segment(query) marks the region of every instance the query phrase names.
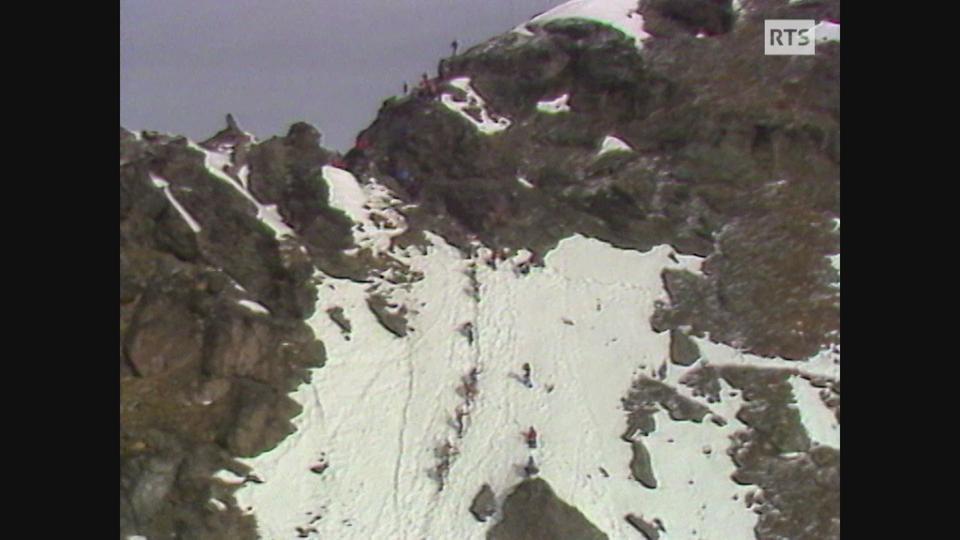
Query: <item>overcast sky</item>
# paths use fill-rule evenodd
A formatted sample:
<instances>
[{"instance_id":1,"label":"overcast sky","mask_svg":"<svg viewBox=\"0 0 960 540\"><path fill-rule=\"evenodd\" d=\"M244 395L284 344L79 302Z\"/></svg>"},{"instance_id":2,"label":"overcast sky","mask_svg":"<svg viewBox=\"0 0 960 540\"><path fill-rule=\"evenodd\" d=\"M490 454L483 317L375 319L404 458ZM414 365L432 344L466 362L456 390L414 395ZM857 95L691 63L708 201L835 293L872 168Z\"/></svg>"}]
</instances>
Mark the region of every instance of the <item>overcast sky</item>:
<instances>
[{"instance_id":1,"label":"overcast sky","mask_svg":"<svg viewBox=\"0 0 960 540\"><path fill-rule=\"evenodd\" d=\"M450 42L457 38L464 49L508 30L564 0L121 0L121 120L121 126L135 130L149 129L186 135L195 140L204 139L223 127L226 113L232 112L242 127L262 139L285 132L291 123L305 120L321 130L325 146L343 150L350 147L356 134L371 122L384 98L400 93L404 80L414 84L425 70L434 76L439 59L450 54Z\"/></svg>"}]
</instances>

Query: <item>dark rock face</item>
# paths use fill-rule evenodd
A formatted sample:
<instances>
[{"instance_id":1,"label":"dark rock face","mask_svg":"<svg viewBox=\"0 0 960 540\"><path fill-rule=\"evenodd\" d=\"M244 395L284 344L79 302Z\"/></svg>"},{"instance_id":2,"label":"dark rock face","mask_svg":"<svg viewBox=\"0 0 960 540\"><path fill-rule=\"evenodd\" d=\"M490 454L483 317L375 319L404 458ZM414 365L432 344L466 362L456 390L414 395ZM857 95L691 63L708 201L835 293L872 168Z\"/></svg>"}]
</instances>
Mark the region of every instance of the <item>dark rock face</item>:
<instances>
[{"instance_id":1,"label":"dark rock face","mask_svg":"<svg viewBox=\"0 0 960 540\"><path fill-rule=\"evenodd\" d=\"M127 364L137 376L149 377L170 369L197 364L202 354L203 328L201 319L191 312L183 299L177 299L170 290L166 294L162 291L144 291L137 310L132 313L130 327L126 334L128 338L125 351Z\"/></svg>"},{"instance_id":2,"label":"dark rock face","mask_svg":"<svg viewBox=\"0 0 960 540\"><path fill-rule=\"evenodd\" d=\"M720 385L721 379L742 394L743 402L735 417L748 428L734 434L727 452L737 469L730 479L738 484L756 486L760 489L748 498L747 505L759 516L755 532L758 540L772 540L776 538L839 538L839 449L813 444L801 421L790 379L799 376L796 370L705 365L688 371L681 380L682 384L694 388L694 393L712 402L721 402ZM633 446L632 476L647 488L656 489L656 480L651 463L651 457L642 443L642 437L656 430L652 415L661 410L677 409L676 390L669 385L641 376L624 401L629 426L623 438ZM673 420L698 422L712 411L697 401L679 408L696 414L676 414ZM830 388L836 386L830 381L818 381L825 387L823 396L833 397ZM627 520L642 532L637 520Z\"/></svg>"},{"instance_id":3,"label":"dark rock face","mask_svg":"<svg viewBox=\"0 0 960 540\"><path fill-rule=\"evenodd\" d=\"M263 204L277 204L282 217L296 233L300 244L308 251L310 261L327 274L359 280L364 278L368 269L364 267L364 261L344 255L342 251L353 247L351 230L352 222L339 210L328 206L329 190L326 182L322 177L324 167L336 157L333 153L319 146L320 135L316 128L304 123L297 123L291 127L286 137L275 137L254 146L249 150L250 191Z\"/></svg>"},{"instance_id":4,"label":"dark rock face","mask_svg":"<svg viewBox=\"0 0 960 540\"><path fill-rule=\"evenodd\" d=\"M696 335L710 332L711 339L748 347L754 353L763 356L780 356L790 359L803 359L812 356L830 344L839 330L838 294L827 287L839 277L826 256L838 251L832 223L820 214L812 212L797 212L793 215L769 215L753 220L738 220L731 223L718 237L719 252L707 258L703 266L704 278L685 272L665 271L664 280L671 299L671 305L662 307L653 320L656 326L673 328L691 324ZM770 246L781 246L791 257L776 252ZM777 306L772 309L757 310L761 304Z\"/></svg>"},{"instance_id":5,"label":"dark rock face","mask_svg":"<svg viewBox=\"0 0 960 540\"><path fill-rule=\"evenodd\" d=\"M237 509L232 494L235 487L212 480L213 473L222 468L242 469L233 457L253 456L276 445L294 429L290 421L300 407L286 395L309 378L307 368L323 365L324 349L303 321L314 309L313 260L303 252L301 238L277 240L272 231L259 221L255 207L239 192L238 168L248 164L245 155L258 155L249 138L231 121L227 128L200 146L231 154L233 162L224 172L237 181L237 187L207 171L202 153L188 145L185 139L145 132L138 137L121 128L120 206L121 531L151 537L206 538L256 538L254 523ZM168 184L168 192L200 226L196 233L159 186L156 178ZM275 196L282 216L292 205L295 190ZM329 245L311 245L317 258L340 245L333 234ZM305 160L324 161L327 153L304 148ZM306 222L314 209L318 215L336 215L325 206L302 212ZM259 303L265 311L260 314L238 303L242 300ZM296 134L290 145L302 144L302 134ZM262 174L260 182L265 186L270 175Z\"/></svg>"},{"instance_id":6,"label":"dark rock face","mask_svg":"<svg viewBox=\"0 0 960 540\"><path fill-rule=\"evenodd\" d=\"M599 540L609 538L589 522L578 510L559 499L545 480L537 478L523 481L506 498L503 505L503 519L489 530L487 536L488 540Z\"/></svg>"},{"instance_id":7,"label":"dark rock face","mask_svg":"<svg viewBox=\"0 0 960 540\"><path fill-rule=\"evenodd\" d=\"M496 504L495 495L492 489L488 484L484 484L472 501L470 511L479 522L484 522L496 513Z\"/></svg>"},{"instance_id":8,"label":"dark rock face","mask_svg":"<svg viewBox=\"0 0 960 540\"><path fill-rule=\"evenodd\" d=\"M755 368L725 368L719 371L724 380L742 392L747 402L738 414L738 419L748 426L748 430L738 433L729 453L737 467L732 480L742 484L759 486L762 496L754 498L754 510L759 516L755 532L758 539L790 538L805 539L839 538L840 452L834 448L823 446L812 446L795 409L787 406L793 399L789 383L790 372L782 370L759 370Z\"/></svg>"},{"instance_id":9,"label":"dark rock face","mask_svg":"<svg viewBox=\"0 0 960 540\"><path fill-rule=\"evenodd\" d=\"M735 18L731 0L647 0L648 9L644 10L645 31L659 37L674 36L683 33L690 35L701 33L712 36L728 32L732 29Z\"/></svg>"}]
</instances>

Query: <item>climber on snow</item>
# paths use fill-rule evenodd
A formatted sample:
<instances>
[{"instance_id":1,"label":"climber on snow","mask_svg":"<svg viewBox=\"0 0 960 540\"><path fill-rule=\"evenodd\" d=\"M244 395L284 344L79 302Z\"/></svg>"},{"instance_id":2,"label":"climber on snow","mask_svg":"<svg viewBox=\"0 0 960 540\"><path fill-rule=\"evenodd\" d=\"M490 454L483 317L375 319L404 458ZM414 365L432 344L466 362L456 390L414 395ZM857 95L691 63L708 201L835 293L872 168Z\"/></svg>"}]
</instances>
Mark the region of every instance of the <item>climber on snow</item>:
<instances>
[{"instance_id":1,"label":"climber on snow","mask_svg":"<svg viewBox=\"0 0 960 540\"><path fill-rule=\"evenodd\" d=\"M540 471L534 460L533 456L530 456L525 467L524 468L524 472L527 477L532 477L538 475Z\"/></svg>"},{"instance_id":2,"label":"climber on snow","mask_svg":"<svg viewBox=\"0 0 960 540\"><path fill-rule=\"evenodd\" d=\"M524 434L527 445L530 449L536 449L538 446L538 435L534 427L532 425L528 431Z\"/></svg>"},{"instance_id":3,"label":"climber on snow","mask_svg":"<svg viewBox=\"0 0 960 540\"><path fill-rule=\"evenodd\" d=\"M465 406L461 404L456 408L455 413L455 419L457 435L458 438L462 438L466 429L465 422L466 417L469 415L469 410Z\"/></svg>"},{"instance_id":4,"label":"climber on snow","mask_svg":"<svg viewBox=\"0 0 960 540\"><path fill-rule=\"evenodd\" d=\"M478 383L478 376L480 371L478 367L473 367L469 372L467 379L468 384L477 385Z\"/></svg>"},{"instance_id":5,"label":"climber on snow","mask_svg":"<svg viewBox=\"0 0 960 540\"><path fill-rule=\"evenodd\" d=\"M523 373L522 382L526 387L530 388L534 387L531 379L531 367L529 363L524 363L522 367Z\"/></svg>"}]
</instances>

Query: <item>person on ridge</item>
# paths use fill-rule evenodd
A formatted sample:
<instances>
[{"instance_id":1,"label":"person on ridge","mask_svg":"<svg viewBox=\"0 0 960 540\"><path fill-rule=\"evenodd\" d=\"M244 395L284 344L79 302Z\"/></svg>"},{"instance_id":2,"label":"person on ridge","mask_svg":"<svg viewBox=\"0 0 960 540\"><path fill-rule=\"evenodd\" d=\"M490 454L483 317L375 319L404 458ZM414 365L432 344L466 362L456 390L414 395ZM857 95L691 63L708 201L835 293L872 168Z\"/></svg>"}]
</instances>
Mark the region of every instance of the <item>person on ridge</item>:
<instances>
[{"instance_id":1,"label":"person on ridge","mask_svg":"<svg viewBox=\"0 0 960 540\"><path fill-rule=\"evenodd\" d=\"M467 406L472 405L476 398L479 392L476 384L470 381L465 381L462 387L463 395L465 399Z\"/></svg>"}]
</instances>

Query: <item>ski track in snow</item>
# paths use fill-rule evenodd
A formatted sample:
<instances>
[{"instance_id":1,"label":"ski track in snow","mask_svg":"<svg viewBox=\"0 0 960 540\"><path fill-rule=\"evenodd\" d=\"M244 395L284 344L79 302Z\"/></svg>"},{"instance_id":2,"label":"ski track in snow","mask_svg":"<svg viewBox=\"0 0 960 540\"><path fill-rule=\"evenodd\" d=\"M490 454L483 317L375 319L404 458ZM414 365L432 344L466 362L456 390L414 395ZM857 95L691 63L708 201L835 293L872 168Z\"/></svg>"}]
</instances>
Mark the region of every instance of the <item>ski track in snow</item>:
<instances>
[{"instance_id":1,"label":"ski track in snow","mask_svg":"<svg viewBox=\"0 0 960 540\"><path fill-rule=\"evenodd\" d=\"M660 274L665 267L698 271L702 258L681 255L672 263L668 245L643 253L622 250L578 236L565 240L546 257L546 265L522 276L515 272L525 253L492 269L483 263L490 250L468 260L438 237L428 234L433 245L424 256L412 250L392 254L425 276L398 296L407 300L413 332L401 339L382 328L365 304L368 285L322 276L316 313L308 322L326 346L328 362L292 395L304 408L294 421L297 431L269 452L245 461L266 483L245 485L236 495L241 508L252 507L264 538L294 538L298 527L315 527L309 538L378 539L481 539L497 517L479 524L467 510L481 484L490 483L500 502L521 478L520 469L531 454L559 497L581 510L588 519L614 539L638 537L622 516L631 512L663 520L671 538L752 538L756 517L743 503L747 488L728 479L735 467L725 452L731 433L744 427L734 418L740 403L724 382L722 403L701 402L729 421L726 426L673 421L658 412L656 431L645 438L660 486L650 491L629 477L630 445L620 439L627 421L620 402L637 374L660 365L669 357L669 333L655 334L649 324L655 300L665 298ZM704 357L699 363L801 368L813 373L839 377L838 353L826 352L807 364L755 357L694 337ZM799 380L798 403L812 437L822 444L837 444L839 429L830 426L829 412L816 395L809 396ZM451 423L456 406L464 401L456 389L472 366L480 367L479 394L468 414L465 435L459 440ZM442 492L428 473L438 462L433 451L447 439L460 447ZM354 327L349 340L326 314L327 308L341 306ZM688 369L668 364L666 382L690 398L691 390L677 382ZM543 441L539 449L527 450L522 432L534 425ZM467 294L471 266L481 287L479 304ZM525 388L519 380L523 362L531 363L534 388ZM331 466L320 476L309 471L323 452ZM457 329L466 321L474 325L473 345Z\"/></svg>"}]
</instances>

